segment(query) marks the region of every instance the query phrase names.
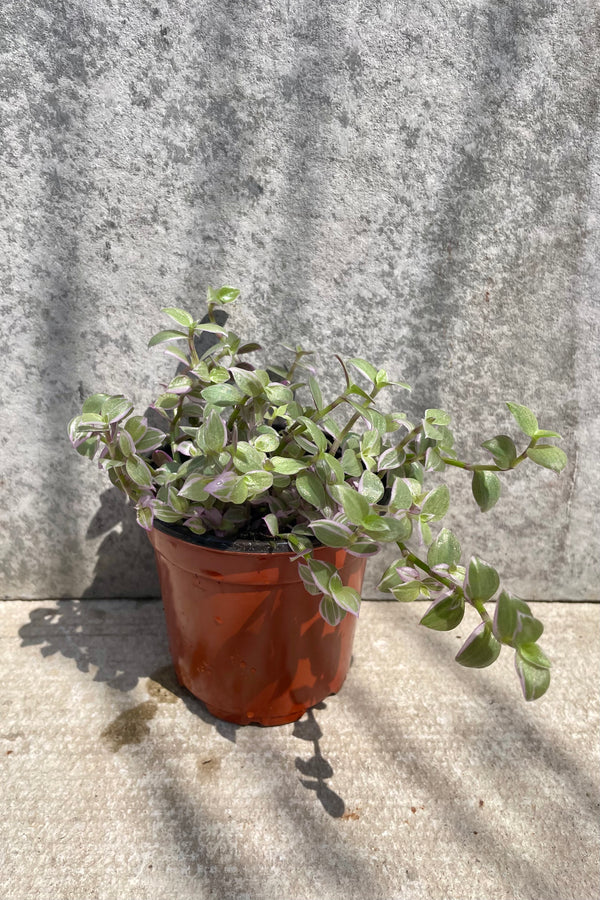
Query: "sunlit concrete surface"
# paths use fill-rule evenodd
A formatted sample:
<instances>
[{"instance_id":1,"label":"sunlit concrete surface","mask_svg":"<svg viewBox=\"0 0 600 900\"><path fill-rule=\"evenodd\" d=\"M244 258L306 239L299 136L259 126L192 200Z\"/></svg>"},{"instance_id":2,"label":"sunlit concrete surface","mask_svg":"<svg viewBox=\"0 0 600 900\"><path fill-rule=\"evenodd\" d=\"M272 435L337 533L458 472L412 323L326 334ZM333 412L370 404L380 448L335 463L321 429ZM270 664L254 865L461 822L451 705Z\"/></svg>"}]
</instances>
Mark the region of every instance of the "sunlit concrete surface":
<instances>
[{"instance_id":1,"label":"sunlit concrete surface","mask_svg":"<svg viewBox=\"0 0 600 900\"><path fill-rule=\"evenodd\" d=\"M459 635L432 633L417 625L425 604L364 603L352 667L343 690L295 724L275 728L239 727L217 721L173 682L160 603L127 601L15 602L0 604L1 712L0 773L1 895L4 900L204 900L282 900L597 900L600 887L600 845L598 740L600 605L552 603L534 607L548 626L542 644L555 663L551 691L535 705L523 702L509 654L488 671L463 670L452 662Z\"/></svg>"}]
</instances>

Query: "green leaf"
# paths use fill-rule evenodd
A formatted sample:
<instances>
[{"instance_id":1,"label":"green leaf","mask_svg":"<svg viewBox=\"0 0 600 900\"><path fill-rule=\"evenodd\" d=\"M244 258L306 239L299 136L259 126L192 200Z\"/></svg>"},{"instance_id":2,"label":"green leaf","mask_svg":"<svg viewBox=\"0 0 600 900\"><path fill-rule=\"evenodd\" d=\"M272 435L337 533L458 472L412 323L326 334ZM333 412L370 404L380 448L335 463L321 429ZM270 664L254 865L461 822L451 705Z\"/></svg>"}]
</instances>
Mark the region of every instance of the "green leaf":
<instances>
[{"instance_id":1,"label":"green leaf","mask_svg":"<svg viewBox=\"0 0 600 900\"><path fill-rule=\"evenodd\" d=\"M141 457L135 455L129 457L126 462L126 469L127 473L133 482L139 486L144 487L150 487L152 484L152 475L150 467Z\"/></svg>"},{"instance_id":2,"label":"green leaf","mask_svg":"<svg viewBox=\"0 0 600 900\"><path fill-rule=\"evenodd\" d=\"M485 512L492 508L498 500L501 492L501 484L499 479L494 472L487 470L474 470L472 480L472 493L481 511Z\"/></svg>"},{"instance_id":3,"label":"green leaf","mask_svg":"<svg viewBox=\"0 0 600 900\"><path fill-rule=\"evenodd\" d=\"M113 424L125 418L133 409L133 404L123 396L111 396L103 402L101 411L104 418L108 423Z\"/></svg>"},{"instance_id":4,"label":"green leaf","mask_svg":"<svg viewBox=\"0 0 600 900\"><path fill-rule=\"evenodd\" d=\"M318 541L326 546L337 548L343 548L348 547L351 543L352 533L348 527L334 521L322 519L312 522L309 526Z\"/></svg>"},{"instance_id":5,"label":"green leaf","mask_svg":"<svg viewBox=\"0 0 600 900\"><path fill-rule=\"evenodd\" d=\"M92 413L86 413L72 420L71 426L78 432L97 431L108 430L108 425L104 417L98 414Z\"/></svg>"},{"instance_id":6,"label":"green leaf","mask_svg":"<svg viewBox=\"0 0 600 900\"><path fill-rule=\"evenodd\" d=\"M366 517L363 525L363 529L368 536L378 541L386 542L406 540L410 535L412 531L412 526L408 518L398 519L388 516L381 516L374 514Z\"/></svg>"},{"instance_id":7,"label":"green leaf","mask_svg":"<svg viewBox=\"0 0 600 900\"><path fill-rule=\"evenodd\" d=\"M240 294L240 290L227 285L222 287L217 291L216 296L218 300L222 304L227 304L235 301Z\"/></svg>"},{"instance_id":8,"label":"green leaf","mask_svg":"<svg viewBox=\"0 0 600 900\"><path fill-rule=\"evenodd\" d=\"M216 323L202 323L194 325L194 332L204 332L216 334L223 337L227 337L227 331L221 326Z\"/></svg>"},{"instance_id":9,"label":"green leaf","mask_svg":"<svg viewBox=\"0 0 600 900\"><path fill-rule=\"evenodd\" d=\"M297 420L301 423L320 453L324 452L327 448L327 438L318 426L310 419L304 416L300 416Z\"/></svg>"},{"instance_id":10,"label":"green leaf","mask_svg":"<svg viewBox=\"0 0 600 900\"><path fill-rule=\"evenodd\" d=\"M428 565L432 567L445 564L452 568L460 562L461 550L460 543L454 534L448 528L443 528L428 549L427 559Z\"/></svg>"},{"instance_id":11,"label":"green leaf","mask_svg":"<svg viewBox=\"0 0 600 900\"><path fill-rule=\"evenodd\" d=\"M341 580L340 575L336 572L330 579L328 587L328 591L335 601L340 607L356 616L359 614L361 599L359 593L354 589L348 586L344 586Z\"/></svg>"},{"instance_id":12,"label":"green leaf","mask_svg":"<svg viewBox=\"0 0 600 900\"><path fill-rule=\"evenodd\" d=\"M448 511L450 503L450 493L447 485L443 484L437 487L428 493L421 508L421 515L427 516L429 521L436 521L444 517Z\"/></svg>"},{"instance_id":13,"label":"green leaf","mask_svg":"<svg viewBox=\"0 0 600 900\"><path fill-rule=\"evenodd\" d=\"M287 386L276 383L270 383L264 388L264 392L270 402L278 406L285 405L293 401L293 393Z\"/></svg>"},{"instance_id":14,"label":"green leaf","mask_svg":"<svg viewBox=\"0 0 600 900\"><path fill-rule=\"evenodd\" d=\"M427 547L433 542L433 537L431 529L427 522L424 522L422 517L419 517L419 527L422 541Z\"/></svg>"},{"instance_id":15,"label":"green leaf","mask_svg":"<svg viewBox=\"0 0 600 900\"><path fill-rule=\"evenodd\" d=\"M330 454L324 454L321 460L316 464L320 471L324 468L326 475L327 484L342 484L345 480L344 471L339 461Z\"/></svg>"},{"instance_id":16,"label":"green leaf","mask_svg":"<svg viewBox=\"0 0 600 900\"><path fill-rule=\"evenodd\" d=\"M507 406L521 430L528 436L533 437L538 430L538 422L536 416L528 407L507 401Z\"/></svg>"},{"instance_id":17,"label":"green leaf","mask_svg":"<svg viewBox=\"0 0 600 900\"><path fill-rule=\"evenodd\" d=\"M517 451L514 442L509 436L501 434L493 438L482 443L482 447L486 449L492 454L495 464L504 469L508 469L512 467L517 457Z\"/></svg>"},{"instance_id":18,"label":"green leaf","mask_svg":"<svg viewBox=\"0 0 600 900\"><path fill-rule=\"evenodd\" d=\"M351 545L351 550L354 555L371 556L378 554L380 550L379 545L375 542L365 539L361 539L354 541Z\"/></svg>"},{"instance_id":19,"label":"green leaf","mask_svg":"<svg viewBox=\"0 0 600 900\"><path fill-rule=\"evenodd\" d=\"M182 513L186 512L189 507L189 503L187 499L179 495L176 489L172 484L168 488L168 501L170 506L176 511Z\"/></svg>"},{"instance_id":20,"label":"green leaf","mask_svg":"<svg viewBox=\"0 0 600 900\"><path fill-rule=\"evenodd\" d=\"M254 441L254 445L258 451L267 453L275 450L279 447L280 441L280 437L275 430L267 426L260 426L259 429L260 432Z\"/></svg>"},{"instance_id":21,"label":"green leaf","mask_svg":"<svg viewBox=\"0 0 600 900\"><path fill-rule=\"evenodd\" d=\"M243 474L250 471L261 469L264 467L265 457L264 453L249 443L244 441L239 441L234 452L233 448L229 448L232 455L234 465L237 471Z\"/></svg>"},{"instance_id":22,"label":"green leaf","mask_svg":"<svg viewBox=\"0 0 600 900\"><path fill-rule=\"evenodd\" d=\"M178 375L173 378L167 387L167 392L177 394L188 393L194 383L190 377L185 375Z\"/></svg>"},{"instance_id":23,"label":"green leaf","mask_svg":"<svg viewBox=\"0 0 600 900\"><path fill-rule=\"evenodd\" d=\"M297 460L292 458L279 456L273 456L269 459L275 472L287 475L293 475L307 468L309 463L304 461Z\"/></svg>"},{"instance_id":24,"label":"green leaf","mask_svg":"<svg viewBox=\"0 0 600 900\"><path fill-rule=\"evenodd\" d=\"M161 521L172 524L180 521L182 517L182 513L175 510L168 506L167 504L159 502L155 502L154 509L154 516Z\"/></svg>"},{"instance_id":25,"label":"green leaf","mask_svg":"<svg viewBox=\"0 0 600 900\"><path fill-rule=\"evenodd\" d=\"M432 447L428 447L426 451L425 464L425 469L429 471L442 471L446 468L446 464L443 459L436 445Z\"/></svg>"},{"instance_id":26,"label":"green leaf","mask_svg":"<svg viewBox=\"0 0 600 900\"><path fill-rule=\"evenodd\" d=\"M84 402L82 408L82 412L83 414L87 413L100 414L104 402L108 399L110 395L103 393L97 393L87 398Z\"/></svg>"},{"instance_id":27,"label":"green leaf","mask_svg":"<svg viewBox=\"0 0 600 900\"><path fill-rule=\"evenodd\" d=\"M307 564L314 582L321 592L327 594L329 593L329 582L331 578L336 572L335 566L331 564L313 557L309 557Z\"/></svg>"},{"instance_id":28,"label":"green leaf","mask_svg":"<svg viewBox=\"0 0 600 900\"><path fill-rule=\"evenodd\" d=\"M143 436L136 440L136 448L138 453L144 453L158 448L166 441L166 434L160 430L155 428L147 428Z\"/></svg>"},{"instance_id":29,"label":"green leaf","mask_svg":"<svg viewBox=\"0 0 600 900\"><path fill-rule=\"evenodd\" d=\"M377 467L378 471L384 471L397 468L404 462L405 456L403 449L399 449L395 447L390 447L379 456L377 462Z\"/></svg>"},{"instance_id":30,"label":"green leaf","mask_svg":"<svg viewBox=\"0 0 600 900\"><path fill-rule=\"evenodd\" d=\"M219 366L214 366L209 373L210 381L214 384L219 384L224 383L229 381L229 371L225 367Z\"/></svg>"},{"instance_id":31,"label":"green leaf","mask_svg":"<svg viewBox=\"0 0 600 900\"><path fill-rule=\"evenodd\" d=\"M279 536L279 522L276 515L271 512L263 517L269 531L273 536Z\"/></svg>"},{"instance_id":32,"label":"green leaf","mask_svg":"<svg viewBox=\"0 0 600 900\"><path fill-rule=\"evenodd\" d=\"M567 457L563 450L552 445L539 445L527 450L527 456L536 464L558 473L564 468L567 462Z\"/></svg>"},{"instance_id":33,"label":"green leaf","mask_svg":"<svg viewBox=\"0 0 600 900\"><path fill-rule=\"evenodd\" d=\"M543 429L538 429L535 434L534 438L538 439L546 437L546 438L553 437L560 439L562 439L561 435L556 432Z\"/></svg>"},{"instance_id":34,"label":"green leaf","mask_svg":"<svg viewBox=\"0 0 600 900\"><path fill-rule=\"evenodd\" d=\"M518 654L521 658L529 663L538 667L547 669L551 668L551 662L538 645L534 641L520 644L518 650Z\"/></svg>"},{"instance_id":35,"label":"green leaf","mask_svg":"<svg viewBox=\"0 0 600 900\"><path fill-rule=\"evenodd\" d=\"M164 348L164 352L178 359L178 360L186 365L189 368L190 362L188 355L181 349L174 345L169 345Z\"/></svg>"},{"instance_id":36,"label":"green leaf","mask_svg":"<svg viewBox=\"0 0 600 900\"><path fill-rule=\"evenodd\" d=\"M212 476L200 475L196 474L190 476L186 481L183 487L179 492L179 496L183 497L196 502L201 502L207 500L209 495L204 488L212 480Z\"/></svg>"},{"instance_id":37,"label":"green leaf","mask_svg":"<svg viewBox=\"0 0 600 900\"><path fill-rule=\"evenodd\" d=\"M342 504L346 517L354 524L361 525L370 512L370 506L367 499L347 485L343 484L339 485L331 485L330 492L335 500Z\"/></svg>"},{"instance_id":38,"label":"green leaf","mask_svg":"<svg viewBox=\"0 0 600 900\"><path fill-rule=\"evenodd\" d=\"M154 404L157 408L166 410L175 408L179 404L180 399L177 395L168 393L163 393L157 397Z\"/></svg>"},{"instance_id":39,"label":"green leaf","mask_svg":"<svg viewBox=\"0 0 600 900\"><path fill-rule=\"evenodd\" d=\"M147 531L151 530L153 518L152 510L148 507L136 507L136 516L138 524Z\"/></svg>"},{"instance_id":40,"label":"green leaf","mask_svg":"<svg viewBox=\"0 0 600 900\"><path fill-rule=\"evenodd\" d=\"M497 571L478 557L472 557L469 562L464 587L465 594L472 602L484 602L490 599L496 592L499 586L499 577Z\"/></svg>"},{"instance_id":41,"label":"green leaf","mask_svg":"<svg viewBox=\"0 0 600 900\"><path fill-rule=\"evenodd\" d=\"M391 512L410 509L413 503L413 494L408 484L400 478L396 478L392 485L390 498L388 506ZM420 485L416 483L418 487L420 492Z\"/></svg>"},{"instance_id":42,"label":"green leaf","mask_svg":"<svg viewBox=\"0 0 600 900\"><path fill-rule=\"evenodd\" d=\"M158 344L171 340L187 339L188 335L182 332L174 330L163 330L154 335L149 341L148 346L150 348Z\"/></svg>"},{"instance_id":43,"label":"green leaf","mask_svg":"<svg viewBox=\"0 0 600 900\"><path fill-rule=\"evenodd\" d=\"M235 385L229 384L215 384L205 388L201 392L201 396L208 402L214 405L223 406L229 406L237 404L244 399L244 395Z\"/></svg>"},{"instance_id":44,"label":"green leaf","mask_svg":"<svg viewBox=\"0 0 600 900\"><path fill-rule=\"evenodd\" d=\"M431 421L435 425L447 425L450 423L451 419L450 415L445 411L440 409L433 408L431 409L427 409L425 413L425 419Z\"/></svg>"},{"instance_id":45,"label":"green leaf","mask_svg":"<svg viewBox=\"0 0 600 900\"><path fill-rule=\"evenodd\" d=\"M482 622L473 632L461 648L455 658L458 663L466 667L483 668L492 664L497 658L501 649L501 645L494 636L490 624Z\"/></svg>"},{"instance_id":46,"label":"green leaf","mask_svg":"<svg viewBox=\"0 0 600 900\"><path fill-rule=\"evenodd\" d=\"M528 604L519 598L509 595L506 591L502 591L496 603L494 619L494 633L501 642L513 647L537 641L543 632L543 625L541 621L534 617Z\"/></svg>"},{"instance_id":47,"label":"green leaf","mask_svg":"<svg viewBox=\"0 0 600 900\"><path fill-rule=\"evenodd\" d=\"M320 603L319 611L323 619L331 626L337 626L341 620L345 617L346 611L339 606L331 597L324 595Z\"/></svg>"},{"instance_id":48,"label":"green leaf","mask_svg":"<svg viewBox=\"0 0 600 900\"><path fill-rule=\"evenodd\" d=\"M403 583L404 583L397 570L399 566L403 564L403 559L396 559L385 571L378 585L378 590L388 593L391 592L392 588L396 587Z\"/></svg>"},{"instance_id":49,"label":"green leaf","mask_svg":"<svg viewBox=\"0 0 600 900\"><path fill-rule=\"evenodd\" d=\"M384 486L379 478L374 473L366 471L362 476L359 485L359 491L362 496L366 498L369 503L377 503L384 494Z\"/></svg>"},{"instance_id":50,"label":"green leaf","mask_svg":"<svg viewBox=\"0 0 600 900\"><path fill-rule=\"evenodd\" d=\"M422 584L418 581L413 581L411 582L407 582L391 588L391 592L397 601L406 602L411 602L419 598L422 592Z\"/></svg>"},{"instance_id":51,"label":"green leaf","mask_svg":"<svg viewBox=\"0 0 600 900\"><path fill-rule=\"evenodd\" d=\"M319 385L314 376L310 375L308 379L308 382L311 394L317 410L323 409L323 399L321 391Z\"/></svg>"},{"instance_id":52,"label":"green leaf","mask_svg":"<svg viewBox=\"0 0 600 900\"><path fill-rule=\"evenodd\" d=\"M132 437L127 431L123 430L119 435L119 446L125 457L128 457L134 455L136 451L135 443Z\"/></svg>"},{"instance_id":53,"label":"green leaf","mask_svg":"<svg viewBox=\"0 0 600 900\"><path fill-rule=\"evenodd\" d=\"M192 316L188 313L178 308L162 308L161 311L165 313L178 324L187 328L191 327L194 323Z\"/></svg>"},{"instance_id":54,"label":"green leaf","mask_svg":"<svg viewBox=\"0 0 600 900\"><path fill-rule=\"evenodd\" d=\"M377 373L377 369L372 364L361 358L353 358L346 361L349 363L355 368L364 374L372 383L376 383Z\"/></svg>"},{"instance_id":55,"label":"green leaf","mask_svg":"<svg viewBox=\"0 0 600 900\"><path fill-rule=\"evenodd\" d=\"M452 630L463 620L465 605L464 598L456 594L451 595L435 601L429 608L420 621L420 624L433 630L444 631Z\"/></svg>"},{"instance_id":56,"label":"green leaf","mask_svg":"<svg viewBox=\"0 0 600 900\"><path fill-rule=\"evenodd\" d=\"M248 495L251 499L267 490L272 486L273 480L273 473L261 470L247 472L244 474L243 478L248 490Z\"/></svg>"},{"instance_id":57,"label":"green leaf","mask_svg":"<svg viewBox=\"0 0 600 900\"><path fill-rule=\"evenodd\" d=\"M323 509L327 504L327 497L321 481L314 473L306 472L298 475L295 482L299 495L317 509Z\"/></svg>"},{"instance_id":58,"label":"green leaf","mask_svg":"<svg viewBox=\"0 0 600 900\"><path fill-rule=\"evenodd\" d=\"M230 371L237 385L244 394L253 397L259 397L264 391L264 386L256 372L246 370L231 366Z\"/></svg>"},{"instance_id":59,"label":"green leaf","mask_svg":"<svg viewBox=\"0 0 600 900\"><path fill-rule=\"evenodd\" d=\"M227 435L225 424L216 410L211 410L208 418L205 422L202 429L205 448L209 453L220 453L226 445Z\"/></svg>"},{"instance_id":60,"label":"green leaf","mask_svg":"<svg viewBox=\"0 0 600 900\"><path fill-rule=\"evenodd\" d=\"M360 477L363 471L363 467L355 451L348 447L344 452L341 458L341 465L344 472L353 477Z\"/></svg>"},{"instance_id":61,"label":"green leaf","mask_svg":"<svg viewBox=\"0 0 600 900\"><path fill-rule=\"evenodd\" d=\"M515 667L520 680L523 693L526 700L531 701L537 699L543 695L549 687L550 681L550 672L547 665L539 665L531 662L528 657L528 651L523 648L536 647L535 643L532 645L524 645L519 648L515 654ZM543 653L537 647L536 649L540 655L534 654L538 660L541 656L549 666L549 662Z\"/></svg>"},{"instance_id":62,"label":"green leaf","mask_svg":"<svg viewBox=\"0 0 600 900\"><path fill-rule=\"evenodd\" d=\"M147 430L147 426L144 422L142 416L133 416L125 423L124 428L132 438L134 442L139 441L145 434Z\"/></svg>"}]
</instances>

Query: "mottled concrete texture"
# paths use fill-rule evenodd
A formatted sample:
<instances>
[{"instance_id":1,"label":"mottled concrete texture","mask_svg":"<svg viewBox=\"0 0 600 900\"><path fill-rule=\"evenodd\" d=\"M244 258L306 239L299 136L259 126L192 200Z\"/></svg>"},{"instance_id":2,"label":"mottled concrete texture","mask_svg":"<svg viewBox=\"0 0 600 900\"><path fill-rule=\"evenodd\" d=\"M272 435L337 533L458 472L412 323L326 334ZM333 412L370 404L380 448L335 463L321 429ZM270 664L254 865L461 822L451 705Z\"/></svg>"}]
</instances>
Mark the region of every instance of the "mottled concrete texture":
<instances>
[{"instance_id":1,"label":"mottled concrete texture","mask_svg":"<svg viewBox=\"0 0 600 900\"><path fill-rule=\"evenodd\" d=\"M425 604L368 603L363 609L350 674L341 692L294 724L268 729L235 726L212 719L201 703L176 687L169 660L159 602L84 601L0 603L1 714L0 739L0 837L3 900L147 900L224 898L238 900L597 900L600 883L600 790L598 761L600 607L596 604L545 604L545 647L554 661L554 681L549 693L534 705L523 702L509 655L485 671L464 670L450 661L458 643L456 635L429 632L416 624Z\"/></svg>"},{"instance_id":2,"label":"mottled concrete texture","mask_svg":"<svg viewBox=\"0 0 600 900\"><path fill-rule=\"evenodd\" d=\"M513 473L504 503L486 516L479 514L457 476L452 523L460 527L466 552L477 552L501 569L508 585L528 598L597 599L600 553L595 511L600 494L599 309L600 144L598 135L599 21L596 1L456 0L275 3L165 0L3 0L0 11L1 228L0 233L2 410L0 536L2 559L0 597L145 596L158 593L149 545L95 469L68 449L64 427L85 395L104 389L129 393L143 411L169 367L159 352L145 353L147 338L162 326L161 306L175 304L200 311L207 283L241 286L245 300L230 315L233 328L267 343L300 341L321 351L319 369L340 378L331 352L366 356L415 386L406 408L417 415L428 406L446 407L463 433L459 447L474 458L481 440L512 428L502 402L508 398L533 406L543 426L562 431L571 463L561 478L540 470Z\"/></svg>"}]
</instances>

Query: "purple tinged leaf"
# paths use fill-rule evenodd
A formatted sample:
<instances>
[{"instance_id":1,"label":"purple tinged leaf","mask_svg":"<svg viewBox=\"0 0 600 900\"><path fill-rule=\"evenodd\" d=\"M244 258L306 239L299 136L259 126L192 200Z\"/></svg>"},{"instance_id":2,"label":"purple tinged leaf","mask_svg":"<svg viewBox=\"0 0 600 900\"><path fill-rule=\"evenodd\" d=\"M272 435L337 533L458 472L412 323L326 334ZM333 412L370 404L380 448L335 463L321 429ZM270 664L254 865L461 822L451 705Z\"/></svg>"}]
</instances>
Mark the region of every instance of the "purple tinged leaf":
<instances>
[{"instance_id":1,"label":"purple tinged leaf","mask_svg":"<svg viewBox=\"0 0 600 900\"><path fill-rule=\"evenodd\" d=\"M315 583L310 569L306 564L299 563L298 568L298 572L308 593L315 596L320 595L322 592L319 587Z\"/></svg>"},{"instance_id":2,"label":"purple tinged leaf","mask_svg":"<svg viewBox=\"0 0 600 900\"><path fill-rule=\"evenodd\" d=\"M549 686L551 676L548 668L536 666L527 660L517 651L515 654L515 666L519 679L524 698L528 701L536 700L545 693Z\"/></svg>"},{"instance_id":3,"label":"purple tinged leaf","mask_svg":"<svg viewBox=\"0 0 600 900\"><path fill-rule=\"evenodd\" d=\"M311 573L315 585L319 588L320 592L327 594L329 593L329 583L331 578L336 572L335 567L331 564L311 557L308 561L308 567Z\"/></svg>"},{"instance_id":4,"label":"purple tinged leaf","mask_svg":"<svg viewBox=\"0 0 600 900\"><path fill-rule=\"evenodd\" d=\"M102 406L102 416L108 424L113 424L120 421L132 412L133 408L133 404L123 396L122 395L112 396L105 400Z\"/></svg>"},{"instance_id":5,"label":"purple tinged leaf","mask_svg":"<svg viewBox=\"0 0 600 900\"><path fill-rule=\"evenodd\" d=\"M150 487L152 483L152 473L147 463L140 456L132 456L127 459L126 466L127 473L133 482L139 486L144 487Z\"/></svg>"},{"instance_id":6,"label":"purple tinged leaf","mask_svg":"<svg viewBox=\"0 0 600 900\"><path fill-rule=\"evenodd\" d=\"M174 345L168 345L163 351L165 354L175 358L181 362L185 365L189 367L190 363L189 359L185 352L176 346Z\"/></svg>"},{"instance_id":7,"label":"purple tinged leaf","mask_svg":"<svg viewBox=\"0 0 600 900\"><path fill-rule=\"evenodd\" d=\"M477 668L483 668L492 664L497 658L501 649L501 645L493 635L491 626L485 622L481 622L461 647L455 658L462 666Z\"/></svg>"},{"instance_id":8,"label":"purple tinged leaf","mask_svg":"<svg viewBox=\"0 0 600 900\"><path fill-rule=\"evenodd\" d=\"M148 531L152 530L154 515L154 497L150 494L144 494L139 500L136 507L137 520L141 527Z\"/></svg>"},{"instance_id":9,"label":"purple tinged leaf","mask_svg":"<svg viewBox=\"0 0 600 900\"><path fill-rule=\"evenodd\" d=\"M166 440L166 434L159 429L153 428L147 428L142 437L136 440L136 448L138 453L147 453L155 450L161 446Z\"/></svg>"},{"instance_id":10,"label":"purple tinged leaf","mask_svg":"<svg viewBox=\"0 0 600 900\"><path fill-rule=\"evenodd\" d=\"M346 611L341 608L331 597L324 595L319 606L319 611L323 619L331 626L337 626L346 614Z\"/></svg>"},{"instance_id":11,"label":"purple tinged leaf","mask_svg":"<svg viewBox=\"0 0 600 900\"><path fill-rule=\"evenodd\" d=\"M330 519L315 520L308 526L313 532L318 541L327 546L338 548L349 547L352 535L352 531L347 526Z\"/></svg>"},{"instance_id":12,"label":"purple tinged leaf","mask_svg":"<svg viewBox=\"0 0 600 900\"><path fill-rule=\"evenodd\" d=\"M410 582L419 579L419 573L417 569L412 567L406 566L402 566L395 569L397 573L403 582Z\"/></svg>"},{"instance_id":13,"label":"purple tinged leaf","mask_svg":"<svg viewBox=\"0 0 600 900\"><path fill-rule=\"evenodd\" d=\"M130 433L126 430L122 430L119 435L119 445L122 452L127 457L135 455L136 451L136 445Z\"/></svg>"},{"instance_id":14,"label":"purple tinged leaf","mask_svg":"<svg viewBox=\"0 0 600 900\"><path fill-rule=\"evenodd\" d=\"M193 386L192 380L189 376L181 375L174 377L167 387L167 391L168 393L180 395L189 393Z\"/></svg>"},{"instance_id":15,"label":"purple tinged leaf","mask_svg":"<svg viewBox=\"0 0 600 900\"><path fill-rule=\"evenodd\" d=\"M148 343L148 347L150 348L158 344L171 340L187 339L188 335L180 331L172 330L164 330L159 332L152 337Z\"/></svg>"},{"instance_id":16,"label":"purple tinged leaf","mask_svg":"<svg viewBox=\"0 0 600 900\"><path fill-rule=\"evenodd\" d=\"M359 540L347 548L348 555L349 554L356 557L370 557L379 553L381 549L381 544L371 541L363 540Z\"/></svg>"}]
</instances>

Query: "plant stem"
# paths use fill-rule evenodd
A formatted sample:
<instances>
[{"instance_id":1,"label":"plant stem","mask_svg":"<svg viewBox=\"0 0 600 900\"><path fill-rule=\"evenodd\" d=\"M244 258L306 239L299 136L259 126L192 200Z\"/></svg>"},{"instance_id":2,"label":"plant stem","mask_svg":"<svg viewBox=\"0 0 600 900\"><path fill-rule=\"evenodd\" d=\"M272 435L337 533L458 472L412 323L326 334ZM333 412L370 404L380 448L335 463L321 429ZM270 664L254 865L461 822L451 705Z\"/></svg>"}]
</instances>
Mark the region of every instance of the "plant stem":
<instances>
[{"instance_id":1,"label":"plant stem","mask_svg":"<svg viewBox=\"0 0 600 900\"><path fill-rule=\"evenodd\" d=\"M453 592L467 601L477 611L484 622L491 624L492 620L485 607L481 601L473 601L465 595L464 590L450 579L438 574L425 562L409 550L403 542L398 542L398 547L402 552L405 560L409 564L419 568L429 576L445 586L452 589Z\"/></svg>"},{"instance_id":2,"label":"plant stem","mask_svg":"<svg viewBox=\"0 0 600 900\"><path fill-rule=\"evenodd\" d=\"M441 457L443 462L448 465L460 468L464 470L473 471L503 471L505 470L495 464L472 464L442 456Z\"/></svg>"},{"instance_id":3,"label":"plant stem","mask_svg":"<svg viewBox=\"0 0 600 900\"><path fill-rule=\"evenodd\" d=\"M334 442L330 450L331 455L335 456L335 454L349 432L360 416L360 412L355 412L355 413L344 427L338 437ZM376 386L374 386L369 396L372 403L381 389ZM363 408L367 409L368 405ZM345 396L344 399L348 399Z\"/></svg>"},{"instance_id":4,"label":"plant stem","mask_svg":"<svg viewBox=\"0 0 600 900\"><path fill-rule=\"evenodd\" d=\"M422 424L417 426L407 433L404 438L400 441L396 447L397 450L405 447L408 443L419 435L423 430Z\"/></svg>"}]
</instances>

